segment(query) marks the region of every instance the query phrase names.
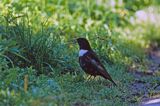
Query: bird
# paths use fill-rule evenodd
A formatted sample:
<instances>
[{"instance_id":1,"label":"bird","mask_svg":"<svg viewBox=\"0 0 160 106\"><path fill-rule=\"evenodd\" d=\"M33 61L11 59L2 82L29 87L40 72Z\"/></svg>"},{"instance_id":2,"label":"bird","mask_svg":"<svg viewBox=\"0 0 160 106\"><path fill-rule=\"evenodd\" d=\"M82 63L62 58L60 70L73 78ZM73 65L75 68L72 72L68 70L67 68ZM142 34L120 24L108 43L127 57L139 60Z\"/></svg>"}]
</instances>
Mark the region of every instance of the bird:
<instances>
[{"instance_id":1,"label":"bird","mask_svg":"<svg viewBox=\"0 0 160 106\"><path fill-rule=\"evenodd\" d=\"M92 49L89 42L86 38L77 38L76 41L78 42L79 48L79 63L81 67L85 72L86 73L92 76L97 77L95 76L100 76L110 81L111 81L115 86L116 84L111 77L101 62L96 54Z\"/></svg>"}]
</instances>

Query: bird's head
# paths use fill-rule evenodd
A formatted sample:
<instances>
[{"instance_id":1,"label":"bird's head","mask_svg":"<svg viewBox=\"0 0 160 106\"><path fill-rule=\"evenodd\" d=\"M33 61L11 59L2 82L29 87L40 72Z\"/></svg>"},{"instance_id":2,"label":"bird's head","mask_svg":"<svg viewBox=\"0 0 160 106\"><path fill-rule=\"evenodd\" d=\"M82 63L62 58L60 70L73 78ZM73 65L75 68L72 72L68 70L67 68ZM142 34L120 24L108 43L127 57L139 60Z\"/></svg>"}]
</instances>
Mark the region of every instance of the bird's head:
<instances>
[{"instance_id":1,"label":"bird's head","mask_svg":"<svg viewBox=\"0 0 160 106\"><path fill-rule=\"evenodd\" d=\"M87 39L83 38L78 38L76 39L79 45L80 49L88 50L92 50L91 49L90 45Z\"/></svg>"}]
</instances>

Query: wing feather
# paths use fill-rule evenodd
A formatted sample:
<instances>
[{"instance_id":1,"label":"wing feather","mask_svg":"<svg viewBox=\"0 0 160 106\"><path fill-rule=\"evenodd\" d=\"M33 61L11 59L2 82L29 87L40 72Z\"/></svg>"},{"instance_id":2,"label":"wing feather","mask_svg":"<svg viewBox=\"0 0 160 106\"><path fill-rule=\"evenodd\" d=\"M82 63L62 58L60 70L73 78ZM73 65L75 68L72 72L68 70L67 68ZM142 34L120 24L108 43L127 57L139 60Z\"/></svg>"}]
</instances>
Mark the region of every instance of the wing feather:
<instances>
[{"instance_id":1,"label":"wing feather","mask_svg":"<svg viewBox=\"0 0 160 106\"><path fill-rule=\"evenodd\" d=\"M95 53L92 51L87 53L90 53L87 55L88 61L90 61L93 66L94 67L99 71L96 73L100 73L98 74L104 77L104 78L109 80L115 84L116 85L114 81L113 81L111 77L105 68L101 63L96 54L97 53Z\"/></svg>"}]
</instances>

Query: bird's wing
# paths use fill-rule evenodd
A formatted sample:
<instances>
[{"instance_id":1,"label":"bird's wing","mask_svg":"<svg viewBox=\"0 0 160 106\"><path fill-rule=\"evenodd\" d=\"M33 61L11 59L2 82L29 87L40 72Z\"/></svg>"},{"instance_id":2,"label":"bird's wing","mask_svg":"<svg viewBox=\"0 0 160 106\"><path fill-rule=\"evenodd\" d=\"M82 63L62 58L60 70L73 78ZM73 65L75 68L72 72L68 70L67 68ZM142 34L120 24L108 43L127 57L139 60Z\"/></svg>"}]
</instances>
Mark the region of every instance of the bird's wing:
<instances>
[{"instance_id":1,"label":"bird's wing","mask_svg":"<svg viewBox=\"0 0 160 106\"><path fill-rule=\"evenodd\" d=\"M114 82L109 74L103 65L102 65L95 52L91 51L90 52L89 50L88 55L85 56L87 56L87 60L91 63L93 67L95 67L96 70L94 70L98 72L96 73L100 73L98 74L104 77L104 78L109 80L115 84L115 82Z\"/></svg>"},{"instance_id":2,"label":"bird's wing","mask_svg":"<svg viewBox=\"0 0 160 106\"><path fill-rule=\"evenodd\" d=\"M91 51L88 51L88 53L87 58L90 63L95 67L97 67L97 69L101 70L105 70L105 68L101 63L101 62L98 58L98 57L95 52Z\"/></svg>"}]
</instances>

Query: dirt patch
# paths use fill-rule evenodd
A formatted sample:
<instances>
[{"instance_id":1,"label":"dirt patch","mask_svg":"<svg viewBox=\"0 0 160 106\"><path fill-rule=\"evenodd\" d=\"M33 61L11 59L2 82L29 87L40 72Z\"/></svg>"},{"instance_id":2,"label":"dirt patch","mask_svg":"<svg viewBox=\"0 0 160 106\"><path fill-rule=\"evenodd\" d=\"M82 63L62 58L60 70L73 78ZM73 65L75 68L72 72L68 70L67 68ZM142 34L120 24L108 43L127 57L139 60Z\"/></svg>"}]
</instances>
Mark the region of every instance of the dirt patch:
<instances>
[{"instance_id":1,"label":"dirt patch","mask_svg":"<svg viewBox=\"0 0 160 106\"><path fill-rule=\"evenodd\" d=\"M148 66L150 70L154 72L159 71L160 71L160 47L158 47L158 44L154 43L156 44L151 44L150 48L148 50L148 58L151 62L152 64Z\"/></svg>"},{"instance_id":2,"label":"dirt patch","mask_svg":"<svg viewBox=\"0 0 160 106\"><path fill-rule=\"evenodd\" d=\"M140 104L140 106L160 106L160 85L160 78L157 77L157 80L159 81L154 82L155 81L150 81L152 80L152 76L156 77L157 74L160 73L160 47L154 43L153 45L152 43L149 49L148 48L146 54L147 52L149 63L145 66L147 66L147 68L144 73L140 70L136 70L136 67L134 71L132 69L132 73L134 76L135 80L129 86L129 87L131 91L131 95L135 97L135 96L141 98L139 99L143 101ZM149 79L150 80L145 80L145 79ZM156 95L156 99L155 97Z\"/></svg>"}]
</instances>

